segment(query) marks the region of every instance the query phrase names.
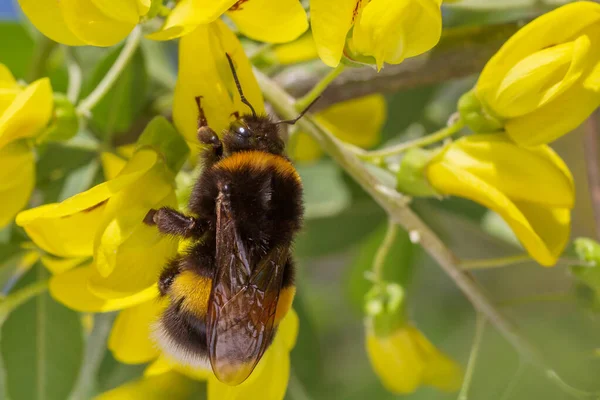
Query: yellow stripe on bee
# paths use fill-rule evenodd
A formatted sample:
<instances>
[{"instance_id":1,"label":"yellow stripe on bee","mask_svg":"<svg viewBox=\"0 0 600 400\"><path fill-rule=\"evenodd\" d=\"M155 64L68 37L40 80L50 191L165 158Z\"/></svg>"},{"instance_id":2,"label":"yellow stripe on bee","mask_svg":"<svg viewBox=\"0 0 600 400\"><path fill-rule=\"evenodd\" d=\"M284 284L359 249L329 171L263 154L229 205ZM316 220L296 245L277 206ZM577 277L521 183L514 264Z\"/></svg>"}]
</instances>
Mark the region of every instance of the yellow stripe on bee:
<instances>
[{"instance_id":1,"label":"yellow stripe on bee","mask_svg":"<svg viewBox=\"0 0 600 400\"><path fill-rule=\"evenodd\" d=\"M202 317L206 315L212 284L211 278L203 277L189 270L182 272L175 277L170 289L170 294L173 302L177 302L184 298L182 305L182 309L199 317Z\"/></svg>"},{"instance_id":2,"label":"yellow stripe on bee","mask_svg":"<svg viewBox=\"0 0 600 400\"><path fill-rule=\"evenodd\" d=\"M295 286L290 286L281 289L279 296L275 317L275 324L278 324L285 316L290 309L296 292Z\"/></svg>"},{"instance_id":3,"label":"yellow stripe on bee","mask_svg":"<svg viewBox=\"0 0 600 400\"><path fill-rule=\"evenodd\" d=\"M293 177L297 182L301 182L301 178L291 162L283 157L262 151L244 151L242 152L237 152L217 163L214 167L232 172L235 172L242 168L247 168L259 171L264 171L272 168L276 173L286 177Z\"/></svg>"}]
</instances>

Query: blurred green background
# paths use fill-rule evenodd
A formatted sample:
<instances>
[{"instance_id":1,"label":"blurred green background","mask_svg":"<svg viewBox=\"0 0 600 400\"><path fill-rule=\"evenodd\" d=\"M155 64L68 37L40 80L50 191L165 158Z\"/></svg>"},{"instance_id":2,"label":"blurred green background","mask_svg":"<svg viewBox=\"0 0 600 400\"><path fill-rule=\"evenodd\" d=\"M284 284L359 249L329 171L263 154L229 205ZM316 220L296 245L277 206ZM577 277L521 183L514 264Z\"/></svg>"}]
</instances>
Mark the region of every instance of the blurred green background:
<instances>
[{"instance_id":1,"label":"blurred green background","mask_svg":"<svg viewBox=\"0 0 600 400\"><path fill-rule=\"evenodd\" d=\"M370 284L364 277L387 225L384 212L330 160L324 158L316 163L298 165L306 186L309 218L296 244L298 267L298 292L294 305L300 317L300 334L292 356L292 375L287 398L294 400L319 399L386 399L399 398L385 391L371 369L365 351L361 301ZM39 150L37 189L31 203L35 205L64 199L104 180L96 151L86 148L86 138L95 137L111 145L131 144L151 117L159 113L169 114L173 86L176 78L176 42L145 42L110 94L103 99L88 127L77 136L76 146L49 144ZM600 390L599 315L576 297L574 281L564 265L546 269L531 262L483 272L475 274L506 314L520 326L526 337L541 347L548 361L570 385L587 390ZM76 384L85 385L81 377L96 377L96 391L104 391L140 375L145 367L117 364L105 347L112 315L97 315L92 335L78 335L81 326L77 315L44 296L45 301L31 300L7 318L2 327L2 357L5 368L14 372L2 375L0 395L6 396L5 385L26 388L10 395L26 399L29 387L40 378L39 365L59 369L51 386L75 383L83 358L83 371ZM384 269L387 279L408 281L410 315L427 338L466 367L473 336L475 315L470 304L440 268L403 234L398 238ZM497 217L469 201L453 200L415 200L414 208L461 258L491 258L518 254L522 251ZM546 379L542 372L523 363L514 349L488 325L484 336L470 394L470 399L573 399ZM383 131L383 142L405 140L440 128L455 110L457 98L474 84L476 76L387 95L389 118ZM0 0L0 59L18 78L27 80L37 69L41 39L33 27L23 22L12 0ZM467 1L468 8L445 9L445 28L526 20L553 6L550 2L519 0ZM572 170L577 187L577 202L573 214L572 236L597 237L587 183L581 128L552 144ZM74 57L83 65L83 96L94 88L120 50L82 47L68 50L59 47L46 66L55 92L65 92L67 87L66 57ZM30 271L18 270L20 246L28 238L13 226L0 231L0 281L4 295L11 289L22 287L46 274L38 264ZM423 387L407 399L455 399L457 394L445 394ZM530 302L527 296L557 294L556 299ZM65 390L59 387L49 393L46 399L60 399ZM76 390L71 398L86 398ZM40 339L47 345L42 352Z\"/></svg>"}]
</instances>

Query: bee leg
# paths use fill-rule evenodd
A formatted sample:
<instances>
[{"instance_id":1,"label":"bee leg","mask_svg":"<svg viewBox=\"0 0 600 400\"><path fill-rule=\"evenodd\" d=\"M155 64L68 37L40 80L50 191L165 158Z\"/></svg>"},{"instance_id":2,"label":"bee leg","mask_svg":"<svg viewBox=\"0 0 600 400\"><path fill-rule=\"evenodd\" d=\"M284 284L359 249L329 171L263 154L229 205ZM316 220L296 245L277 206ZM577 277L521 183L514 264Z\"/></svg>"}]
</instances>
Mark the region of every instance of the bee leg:
<instances>
[{"instance_id":1,"label":"bee leg","mask_svg":"<svg viewBox=\"0 0 600 400\"><path fill-rule=\"evenodd\" d=\"M202 220L187 216L173 209L167 207L163 207L157 210L152 209L147 213L144 219L144 223L151 226L157 226L160 232L172 235L181 236L185 238L194 237L200 237L206 229L206 223Z\"/></svg>"},{"instance_id":2,"label":"bee leg","mask_svg":"<svg viewBox=\"0 0 600 400\"><path fill-rule=\"evenodd\" d=\"M223 146L217 134L208 126L208 122L201 104L202 96L197 96L195 99L198 109L198 120L197 135L199 142L207 146L206 147L201 155L204 160L205 167L209 167L220 160L223 155Z\"/></svg>"}]
</instances>

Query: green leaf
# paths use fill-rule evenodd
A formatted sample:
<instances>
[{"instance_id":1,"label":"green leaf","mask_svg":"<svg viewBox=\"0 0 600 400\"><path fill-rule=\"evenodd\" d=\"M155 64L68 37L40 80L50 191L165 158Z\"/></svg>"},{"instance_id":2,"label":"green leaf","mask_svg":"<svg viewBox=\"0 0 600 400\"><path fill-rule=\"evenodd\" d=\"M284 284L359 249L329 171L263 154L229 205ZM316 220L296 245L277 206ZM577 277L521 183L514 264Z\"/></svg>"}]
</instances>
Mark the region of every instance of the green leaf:
<instances>
[{"instance_id":1,"label":"green leaf","mask_svg":"<svg viewBox=\"0 0 600 400\"><path fill-rule=\"evenodd\" d=\"M115 132L120 133L128 131L139 116L147 102L148 77L145 66L145 59L142 51L138 49L113 86L92 111L92 126L104 134L112 136ZM86 97L99 83L113 64L122 50L122 46L118 46L101 61L94 72L90 81L86 83L82 98Z\"/></svg>"},{"instance_id":2,"label":"green leaf","mask_svg":"<svg viewBox=\"0 0 600 400\"><path fill-rule=\"evenodd\" d=\"M94 159L88 164L71 171L67 177L59 197L59 201L62 201L68 198L85 191L91 187L99 170L100 163Z\"/></svg>"},{"instance_id":3,"label":"green leaf","mask_svg":"<svg viewBox=\"0 0 600 400\"><path fill-rule=\"evenodd\" d=\"M6 388L11 400L65 400L73 388L77 378L82 359L83 347L82 327L78 313L68 309L53 300L48 294L44 293L24 303L9 315L2 327L0 347L6 373ZM36 282L47 279L47 272L39 264L23 281L21 287Z\"/></svg>"},{"instance_id":4,"label":"green leaf","mask_svg":"<svg viewBox=\"0 0 600 400\"><path fill-rule=\"evenodd\" d=\"M330 217L338 214L348 207L351 202L351 195L342 178L342 174L339 168L331 160L323 160L316 163L308 165L298 165L297 169L302 179L304 188L305 218L308 219Z\"/></svg>"},{"instance_id":5,"label":"green leaf","mask_svg":"<svg viewBox=\"0 0 600 400\"><path fill-rule=\"evenodd\" d=\"M374 284L365 277L366 272L371 270L376 253L385 236L387 224L383 224L365 240L358 250L356 258L351 266L347 284L347 292L351 302L355 309L362 313L364 309L365 296ZM405 231L399 230L396 238L385 260L382 271L384 281L396 283L403 287L408 284L412 273L412 265L416 250L416 246L410 242L408 235Z\"/></svg>"},{"instance_id":6,"label":"green leaf","mask_svg":"<svg viewBox=\"0 0 600 400\"><path fill-rule=\"evenodd\" d=\"M35 43L26 30L20 23L2 21L0 24L0 47L2 50L2 55L1 62L7 66L16 79L25 79L29 71L29 66L31 62L33 55Z\"/></svg>"},{"instance_id":7,"label":"green leaf","mask_svg":"<svg viewBox=\"0 0 600 400\"><path fill-rule=\"evenodd\" d=\"M157 83L164 88L171 91L174 89L177 77L177 73L175 67L172 62L170 55L167 50L170 43L155 41L145 40L141 42L141 48L147 61L148 74L152 81Z\"/></svg>"},{"instance_id":8,"label":"green leaf","mask_svg":"<svg viewBox=\"0 0 600 400\"><path fill-rule=\"evenodd\" d=\"M38 148L39 159L36 165L36 188L40 190L43 194L43 203L49 203L58 201L61 197L65 183L73 171L83 169L96 159L97 155L91 151L65 147L57 143L46 143Z\"/></svg>"},{"instance_id":9,"label":"green leaf","mask_svg":"<svg viewBox=\"0 0 600 400\"><path fill-rule=\"evenodd\" d=\"M172 125L163 117L155 117L146 127L137 142L138 147L149 146L153 148L164 156L167 164L172 171L177 172L186 160L190 151L188 146L184 139Z\"/></svg>"},{"instance_id":10,"label":"green leaf","mask_svg":"<svg viewBox=\"0 0 600 400\"><path fill-rule=\"evenodd\" d=\"M113 357L111 351L105 353L104 357L100 365L97 376L98 384L97 388L99 393L105 392L114 389L119 386L133 380L140 378L143 374L146 365L136 364L138 365L124 364L120 363Z\"/></svg>"},{"instance_id":11,"label":"green leaf","mask_svg":"<svg viewBox=\"0 0 600 400\"><path fill-rule=\"evenodd\" d=\"M308 295L301 287L296 294L293 307L299 318L299 324L300 328L295 346L291 353L291 360L293 372L300 381L306 385L306 390L312 395L316 394L323 384L322 380L324 363L320 349L320 338L319 333L316 328L315 323L304 300L304 296Z\"/></svg>"}]
</instances>

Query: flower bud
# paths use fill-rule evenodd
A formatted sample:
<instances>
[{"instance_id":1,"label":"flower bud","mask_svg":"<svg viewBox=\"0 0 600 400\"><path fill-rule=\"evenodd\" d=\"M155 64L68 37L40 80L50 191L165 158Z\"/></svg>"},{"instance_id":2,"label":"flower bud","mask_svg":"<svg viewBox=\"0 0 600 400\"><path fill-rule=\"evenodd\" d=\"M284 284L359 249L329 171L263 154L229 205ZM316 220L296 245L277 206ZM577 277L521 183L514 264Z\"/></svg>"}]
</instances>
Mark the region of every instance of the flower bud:
<instances>
[{"instance_id":1,"label":"flower bud","mask_svg":"<svg viewBox=\"0 0 600 400\"><path fill-rule=\"evenodd\" d=\"M421 54L431 49L440 39L442 26L441 9L441 0L373 0L369 2L358 0L311 0L311 25L318 52L324 63L335 68L345 56L355 63L375 64L380 70L384 63L399 64L406 58Z\"/></svg>"},{"instance_id":2,"label":"flower bud","mask_svg":"<svg viewBox=\"0 0 600 400\"><path fill-rule=\"evenodd\" d=\"M487 113L478 113L484 116L494 115L512 140L523 146L533 146L550 142L576 128L600 105L600 54L597 50L600 46L600 4L588 1L581 1L568 4L537 18L513 35L492 58L483 69L475 88L477 96ZM473 129L480 131L486 131L473 121Z\"/></svg>"},{"instance_id":3,"label":"flower bud","mask_svg":"<svg viewBox=\"0 0 600 400\"><path fill-rule=\"evenodd\" d=\"M71 138L77 134L79 126L79 122L75 107L63 94L57 93L59 94L54 94L54 107L53 116L49 126L37 139L38 143L49 141L64 141Z\"/></svg>"},{"instance_id":4,"label":"flower bud","mask_svg":"<svg viewBox=\"0 0 600 400\"><path fill-rule=\"evenodd\" d=\"M424 170L431 160L437 153L437 151L427 150L419 148L412 148L405 153L402 159L399 170L396 175L396 189L400 192L414 196L420 196L424 197L431 196L439 196L439 194L430 184L424 174Z\"/></svg>"}]
</instances>

